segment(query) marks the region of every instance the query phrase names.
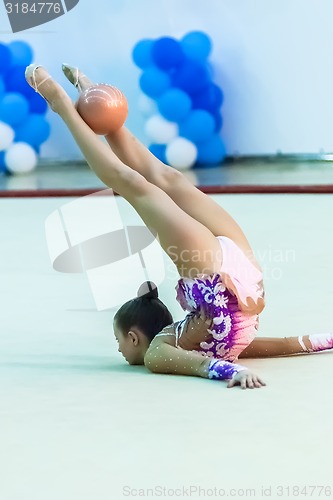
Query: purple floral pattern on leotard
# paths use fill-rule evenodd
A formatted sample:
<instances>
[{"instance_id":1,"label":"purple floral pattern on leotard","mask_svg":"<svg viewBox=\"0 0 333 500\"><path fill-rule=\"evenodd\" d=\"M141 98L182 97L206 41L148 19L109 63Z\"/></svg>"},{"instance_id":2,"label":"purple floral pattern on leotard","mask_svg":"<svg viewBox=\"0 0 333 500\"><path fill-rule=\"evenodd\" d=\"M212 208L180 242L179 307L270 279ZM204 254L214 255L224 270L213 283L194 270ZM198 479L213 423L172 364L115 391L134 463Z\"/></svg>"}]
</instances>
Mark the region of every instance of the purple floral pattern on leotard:
<instances>
[{"instance_id":1,"label":"purple floral pattern on leotard","mask_svg":"<svg viewBox=\"0 0 333 500\"><path fill-rule=\"evenodd\" d=\"M183 309L189 311L189 314L182 323L185 324L187 318L191 318L193 313L197 313L206 318L212 319L212 325L207 329L207 333L210 334L209 338L200 343L200 350L195 349L195 351L209 357L219 358L230 361L236 359L239 353L252 341L255 336L257 327L258 319L257 315L248 315L240 311L235 295L227 289L223 282L220 274L213 274L211 275L199 275L194 279L187 278L179 279L177 287L177 299ZM181 332L178 341L181 340ZM180 323L180 332L182 326Z\"/></svg>"}]
</instances>

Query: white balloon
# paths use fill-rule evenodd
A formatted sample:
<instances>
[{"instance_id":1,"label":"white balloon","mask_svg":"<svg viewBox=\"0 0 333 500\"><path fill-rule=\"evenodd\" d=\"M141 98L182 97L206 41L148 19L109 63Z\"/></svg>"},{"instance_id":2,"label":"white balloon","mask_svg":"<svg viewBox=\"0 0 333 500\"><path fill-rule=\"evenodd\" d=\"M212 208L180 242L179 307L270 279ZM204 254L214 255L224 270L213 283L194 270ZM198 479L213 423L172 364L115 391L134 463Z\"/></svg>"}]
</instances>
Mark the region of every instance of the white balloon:
<instances>
[{"instance_id":1,"label":"white balloon","mask_svg":"<svg viewBox=\"0 0 333 500\"><path fill-rule=\"evenodd\" d=\"M15 134L14 131L9 125L5 123L0 121L0 151L6 150L12 143L14 139Z\"/></svg>"},{"instance_id":2,"label":"white balloon","mask_svg":"<svg viewBox=\"0 0 333 500\"><path fill-rule=\"evenodd\" d=\"M6 153L4 158L7 169L11 172L17 174L30 172L36 167L37 163L37 155L35 151L29 144L22 142L18 142L10 146Z\"/></svg>"},{"instance_id":3,"label":"white balloon","mask_svg":"<svg viewBox=\"0 0 333 500\"><path fill-rule=\"evenodd\" d=\"M157 113L146 121L145 128L145 132L155 143L160 144L167 144L171 141L178 136L179 130L178 125L165 119Z\"/></svg>"},{"instance_id":4,"label":"white balloon","mask_svg":"<svg viewBox=\"0 0 333 500\"><path fill-rule=\"evenodd\" d=\"M195 164L197 157L198 152L195 144L188 140L182 137L178 137L169 144L166 149L166 158L168 163L175 168L180 169L178 170L191 168Z\"/></svg>"},{"instance_id":5,"label":"white balloon","mask_svg":"<svg viewBox=\"0 0 333 500\"><path fill-rule=\"evenodd\" d=\"M149 116L157 112L157 106L154 100L142 93L139 97L138 104L139 111L141 111L145 116Z\"/></svg>"}]
</instances>

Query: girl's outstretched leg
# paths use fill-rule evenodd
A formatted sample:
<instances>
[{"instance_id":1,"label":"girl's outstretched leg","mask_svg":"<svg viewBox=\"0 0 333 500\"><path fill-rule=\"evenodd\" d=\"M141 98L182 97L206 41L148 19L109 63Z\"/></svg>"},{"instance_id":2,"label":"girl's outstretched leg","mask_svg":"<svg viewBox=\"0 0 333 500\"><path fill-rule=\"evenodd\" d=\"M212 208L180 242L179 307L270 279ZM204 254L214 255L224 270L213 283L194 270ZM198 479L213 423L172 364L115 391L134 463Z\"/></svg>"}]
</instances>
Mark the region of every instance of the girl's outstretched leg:
<instances>
[{"instance_id":1,"label":"girl's outstretched leg","mask_svg":"<svg viewBox=\"0 0 333 500\"><path fill-rule=\"evenodd\" d=\"M100 139L81 118L70 99L60 85L53 80L43 67L39 67L34 69L34 77L33 81L27 78L29 83L34 86L38 84L39 89L50 104L53 110L59 114L69 129L91 168L103 182L125 198L135 209L148 227L158 233L159 241L162 247L174 262L182 276L192 277L200 273L212 273L219 272L222 260L221 249L218 241L206 227L186 213L163 191L158 187L148 182L141 174L124 164L112 151L105 142Z\"/></svg>"},{"instance_id":2,"label":"girl's outstretched leg","mask_svg":"<svg viewBox=\"0 0 333 500\"><path fill-rule=\"evenodd\" d=\"M114 152L121 161L144 176L148 181L161 189L186 213L206 227L216 236L226 236L233 240L245 253L256 266L260 269L249 243L244 233L232 216L211 198L203 193L192 184L182 173L160 161L137 139L124 126L117 131L107 135L106 139ZM94 84L77 68L64 65L63 70L67 78L78 88L83 90Z\"/></svg>"},{"instance_id":3,"label":"girl's outstretched leg","mask_svg":"<svg viewBox=\"0 0 333 500\"><path fill-rule=\"evenodd\" d=\"M216 236L226 236L233 240L243 251L258 269L260 268L249 242L240 226L230 214L221 206L210 197L205 194L201 191L188 180L183 173L172 167L166 165L159 160L134 136L125 127L121 127L119 130L106 136L106 140L118 157L132 168L142 174L147 180L160 188L186 213L209 229L212 234Z\"/></svg>"},{"instance_id":4,"label":"girl's outstretched leg","mask_svg":"<svg viewBox=\"0 0 333 500\"><path fill-rule=\"evenodd\" d=\"M314 352L319 352L325 350L333 349L333 334L327 333L329 334L314 334L310 335L279 338L269 337L259 337L253 340L249 346L240 353L239 358L258 358L271 357L288 356L296 354L302 354Z\"/></svg>"}]
</instances>

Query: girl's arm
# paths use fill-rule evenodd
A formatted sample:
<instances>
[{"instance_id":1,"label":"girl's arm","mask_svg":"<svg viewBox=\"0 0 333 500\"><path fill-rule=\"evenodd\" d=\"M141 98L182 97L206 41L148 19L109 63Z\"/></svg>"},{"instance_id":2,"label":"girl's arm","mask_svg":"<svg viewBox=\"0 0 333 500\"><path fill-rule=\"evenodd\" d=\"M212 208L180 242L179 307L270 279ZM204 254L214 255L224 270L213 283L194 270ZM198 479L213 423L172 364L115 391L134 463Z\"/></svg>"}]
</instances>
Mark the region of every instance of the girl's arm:
<instances>
[{"instance_id":1,"label":"girl's arm","mask_svg":"<svg viewBox=\"0 0 333 500\"><path fill-rule=\"evenodd\" d=\"M232 379L228 386L231 387L239 382L243 388L256 386L265 385L258 377L250 372L246 367L218 359L205 357L197 353L179 348L175 346L175 337L170 333L154 339L145 355L144 362L145 366L152 372L157 373L185 375L196 376L205 378L221 380Z\"/></svg>"},{"instance_id":2,"label":"girl's arm","mask_svg":"<svg viewBox=\"0 0 333 500\"><path fill-rule=\"evenodd\" d=\"M211 359L194 352L181 349L175 346L175 337L170 334L162 337L158 337L153 340L144 358L144 364L151 372L158 373L186 375L208 378L208 367Z\"/></svg>"}]
</instances>

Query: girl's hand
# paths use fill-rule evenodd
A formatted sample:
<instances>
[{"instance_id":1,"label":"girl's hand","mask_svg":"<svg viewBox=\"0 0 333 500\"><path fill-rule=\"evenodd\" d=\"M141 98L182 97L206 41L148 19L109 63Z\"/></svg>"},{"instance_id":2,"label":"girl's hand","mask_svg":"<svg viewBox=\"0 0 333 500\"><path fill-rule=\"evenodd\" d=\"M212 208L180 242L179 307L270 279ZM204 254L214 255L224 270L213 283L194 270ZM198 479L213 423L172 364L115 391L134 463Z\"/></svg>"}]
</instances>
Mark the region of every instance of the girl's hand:
<instances>
[{"instance_id":1,"label":"girl's hand","mask_svg":"<svg viewBox=\"0 0 333 500\"><path fill-rule=\"evenodd\" d=\"M247 387L252 389L256 387L259 388L266 385L257 375L252 372L248 370L241 370L233 376L233 377L230 381L227 386L227 388L230 388L238 384L240 384L242 389L246 389Z\"/></svg>"}]
</instances>

